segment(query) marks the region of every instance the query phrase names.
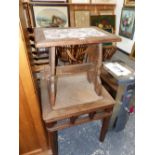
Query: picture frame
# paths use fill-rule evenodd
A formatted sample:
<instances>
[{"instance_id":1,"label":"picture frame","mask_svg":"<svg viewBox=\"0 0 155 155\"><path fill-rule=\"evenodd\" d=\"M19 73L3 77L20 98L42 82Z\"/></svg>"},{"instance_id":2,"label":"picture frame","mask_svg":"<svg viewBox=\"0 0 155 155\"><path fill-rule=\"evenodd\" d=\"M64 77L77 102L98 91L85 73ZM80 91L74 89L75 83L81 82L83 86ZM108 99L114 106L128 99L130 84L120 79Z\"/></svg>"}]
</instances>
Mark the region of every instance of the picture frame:
<instances>
[{"instance_id":1,"label":"picture frame","mask_svg":"<svg viewBox=\"0 0 155 155\"><path fill-rule=\"evenodd\" d=\"M119 33L119 35L132 40L133 38L135 27L135 10L134 8L130 8L124 7L122 10L120 22Z\"/></svg>"},{"instance_id":2,"label":"picture frame","mask_svg":"<svg viewBox=\"0 0 155 155\"><path fill-rule=\"evenodd\" d=\"M86 10L76 10L74 13L75 22L75 26L78 27L89 27L90 25L90 12Z\"/></svg>"},{"instance_id":3,"label":"picture frame","mask_svg":"<svg viewBox=\"0 0 155 155\"><path fill-rule=\"evenodd\" d=\"M112 42L108 42L106 43L102 43L102 46L112 46L114 44ZM104 30L110 33L114 33L113 30L113 28L105 28Z\"/></svg>"},{"instance_id":4,"label":"picture frame","mask_svg":"<svg viewBox=\"0 0 155 155\"><path fill-rule=\"evenodd\" d=\"M96 26L104 30L107 30L105 29L112 31L112 33L114 33L116 28L115 29L116 25L116 15L91 15L90 18L90 22L91 26Z\"/></svg>"},{"instance_id":5,"label":"picture frame","mask_svg":"<svg viewBox=\"0 0 155 155\"><path fill-rule=\"evenodd\" d=\"M116 20L116 16L114 15L91 15L90 20L91 26L96 26L110 33L114 33L115 31ZM114 44L112 42L108 42L106 43L102 43L103 48L104 47L111 46Z\"/></svg>"},{"instance_id":6,"label":"picture frame","mask_svg":"<svg viewBox=\"0 0 155 155\"><path fill-rule=\"evenodd\" d=\"M129 7L134 7L135 5L135 0L124 0L124 6Z\"/></svg>"},{"instance_id":7,"label":"picture frame","mask_svg":"<svg viewBox=\"0 0 155 155\"><path fill-rule=\"evenodd\" d=\"M57 4L36 4L32 6L33 18L34 23L34 27L69 27L70 23L69 14L69 9L67 5L63 4L55 5Z\"/></svg>"}]
</instances>

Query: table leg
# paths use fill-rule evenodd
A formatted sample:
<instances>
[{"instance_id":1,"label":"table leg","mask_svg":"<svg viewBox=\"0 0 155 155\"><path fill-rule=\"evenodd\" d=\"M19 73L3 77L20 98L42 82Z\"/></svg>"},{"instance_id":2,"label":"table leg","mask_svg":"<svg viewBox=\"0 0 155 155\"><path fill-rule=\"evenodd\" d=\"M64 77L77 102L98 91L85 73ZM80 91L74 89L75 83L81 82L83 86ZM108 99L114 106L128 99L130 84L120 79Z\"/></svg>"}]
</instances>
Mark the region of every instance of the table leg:
<instances>
[{"instance_id":1,"label":"table leg","mask_svg":"<svg viewBox=\"0 0 155 155\"><path fill-rule=\"evenodd\" d=\"M94 51L98 50L97 49L96 46L92 45L90 46L88 46L87 50L86 54L87 52L87 60L90 64L91 63L95 64L96 62L96 54L95 56ZM95 83L95 70L91 71L87 71L87 78L88 82L93 83Z\"/></svg>"},{"instance_id":2,"label":"table leg","mask_svg":"<svg viewBox=\"0 0 155 155\"><path fill-rule=\"evenodd\" d=\"M50 62L49 60L50 64L50 98L52 106L56 105L55 104L56 89L56 77L55 76L56 72L55 69L56 71L55 66L55 47L51 47L49 52L49 56Z\"/></svg>"},{"instance_id":3,"label":"table leg","mask_svg":"<svg viewBox=\"0 0 155 155\"><path fill-rule=\"evenodd\" d=\"M99 139L102 143L104 141L106 133L107 133L109 123L110 117L107 117L103 119L102 122L102 126L100 134L100 137Z\"/></svg>"},{"instance_id":4,"label":"table leg","mask_svg":"<svg viewBox=\"0 0 155 155\"><path fill-rule=\"evenodd\" d=\"M53 153L52 155L58 155L58 135L57 131L53 131L55 132L49 132L48 134L49 140L49 144L50 148Z\"/></svg>"},{"instance_id":5,"label":"table leg","mask_svg":"<svg viewBox=\"0 0 155 155\"><path fill-rule=\"evenodd\" d=\"M96 93L100 96L102 93L102 83L100 77L101 70L102 64L102 44L99 44L98 47L98 55L96 73L97 73L95 83L95 89Z\"/></svg>"}]
</instances>

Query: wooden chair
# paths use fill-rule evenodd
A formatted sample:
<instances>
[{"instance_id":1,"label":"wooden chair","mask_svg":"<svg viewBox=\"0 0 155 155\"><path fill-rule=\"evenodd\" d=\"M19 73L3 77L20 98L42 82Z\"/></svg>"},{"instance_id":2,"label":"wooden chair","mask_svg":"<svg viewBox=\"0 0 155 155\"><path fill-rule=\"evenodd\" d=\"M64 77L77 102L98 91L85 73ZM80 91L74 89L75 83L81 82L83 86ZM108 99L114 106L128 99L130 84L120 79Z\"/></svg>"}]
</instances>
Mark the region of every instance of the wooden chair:
<instances>
[{"instance_id":1,"label":"wooden chair","mask_svg":"<svg viewBox=\"0 0 155 155\"><path fill-rule=\"evenodd\" d=\"M93 28L88 28L82 29L82 33L87 34L87 30L92 31L91 36L84 38L80 38L81 28L70 28L66 30L61 29L51 29L43 28L35 29L36 47L39 48L49 48L49 64L51 65L45 67L41 74L41 97L42 113L49 139L49 145L52 150L54 155L58 155L57 131L66 128L93 121L98 120L102 120L102 126L100 136L100 141L104 140L108 127L109 120L112 113L113 107L115 102L102 85L101 83L100 76L102 64L102 42L120 41L121 39L114 35L108 33L97 28L91 27ZM56 57L57 47L61 47L59 53L63 49L67 52L68 47L71 49L75 48L77 45L85 49L81 52L86 54L87 56L86 62L81 63L77 64L58 66L56 64ZM59 30L61 35L64 33L65 38L63 39L56 38L50 39L45 35L45 31L50 36L52 30L52 37L57 36L56 31ZM79 31L76 38L71 38L67 35L71 32L69 31ZM99 37L97 34L103 35Z\"/></svg>"}]
</instances>

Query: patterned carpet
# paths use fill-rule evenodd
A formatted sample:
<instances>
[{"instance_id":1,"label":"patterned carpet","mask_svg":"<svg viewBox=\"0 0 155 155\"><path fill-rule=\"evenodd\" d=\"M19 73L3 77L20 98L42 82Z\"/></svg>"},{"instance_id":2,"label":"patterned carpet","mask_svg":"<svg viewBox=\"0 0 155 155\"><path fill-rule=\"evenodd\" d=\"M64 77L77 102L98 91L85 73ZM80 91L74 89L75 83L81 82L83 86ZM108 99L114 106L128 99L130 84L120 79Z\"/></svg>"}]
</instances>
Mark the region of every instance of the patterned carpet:
<instances>
[{"instance_id":1,"label":"patterned carpet","mask_svg":"<svg viewBox=\"0 0 155 155\"><path fill-rule=\"evenodd\" d=\"M59 154L62 155L134 155L135 153L134 147L135 131L134 125L135 121L134 115L131 115L126 125L126 128L120 132L108 131L104 142L102 144L98 139L101 126L101 122L97 121L74 127L70 128L60 131L58 135L59 147Z\"/></svg>"}]
</instances>

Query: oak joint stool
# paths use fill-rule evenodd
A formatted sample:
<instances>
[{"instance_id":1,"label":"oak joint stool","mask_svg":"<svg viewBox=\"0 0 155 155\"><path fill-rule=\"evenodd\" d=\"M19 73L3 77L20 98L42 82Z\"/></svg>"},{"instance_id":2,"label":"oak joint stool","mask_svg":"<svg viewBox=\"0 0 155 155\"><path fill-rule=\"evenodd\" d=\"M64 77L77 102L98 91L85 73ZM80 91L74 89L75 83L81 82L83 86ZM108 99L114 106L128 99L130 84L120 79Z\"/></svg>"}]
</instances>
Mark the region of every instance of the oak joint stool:
<instances>
[{"instance_id":1,"label":"oak joint stool","mask_svg":"<svg viewBox=\"0 0 155 155\"><path fill-rule=\"evenodd\" d=\"M113 109L115 102L113 99L102 85L100 78L100 76L102 65L102 42L114 42L121 41L120 38L96 27L91 27L87 28L35 28L35 44L37 48L49 48L49 66L44 67L46 68L41 73L41 79L40 83L41 93L41 100L43 120L44 120L48 134L50 147L53 151L53 155L58 155L58 146L57 131L60 130L81 124L97 120L102 120L102 126L100 134L100 141L104 141L110 118L112 114ZM65 47L71 45L86 45L85 52L87 55L87 59L85 63L66 65L60 66L56 65L56 61L57 47Z\"/></svg>"}]
</instances>

